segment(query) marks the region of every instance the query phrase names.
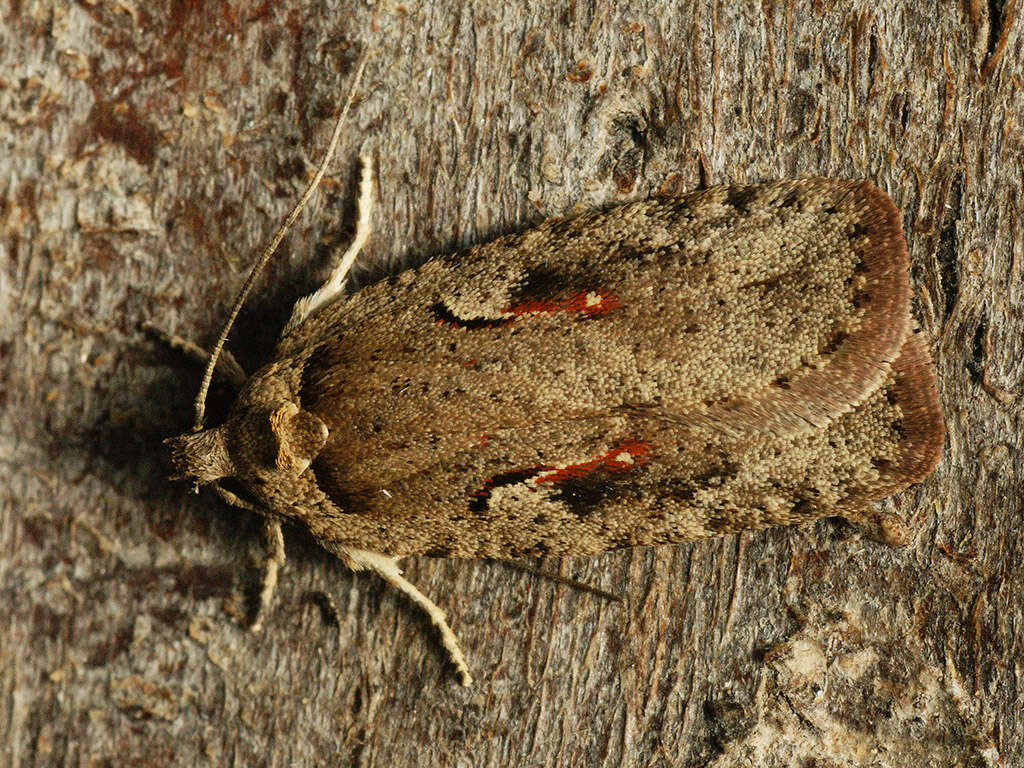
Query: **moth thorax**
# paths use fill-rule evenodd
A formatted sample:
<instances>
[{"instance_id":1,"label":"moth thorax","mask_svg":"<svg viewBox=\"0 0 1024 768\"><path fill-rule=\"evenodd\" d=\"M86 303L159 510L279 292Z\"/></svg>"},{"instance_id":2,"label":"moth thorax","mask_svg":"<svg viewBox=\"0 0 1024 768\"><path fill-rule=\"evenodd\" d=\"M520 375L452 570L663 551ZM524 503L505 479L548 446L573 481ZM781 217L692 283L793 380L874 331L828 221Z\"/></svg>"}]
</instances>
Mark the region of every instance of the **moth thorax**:
<instances>
[{"instance_id":1,"label":"moth thorax","mask_svg":"<svg viewBox=\"0 0 1024 768\"><path fill-rule=\"evenodd\" d=\"M219 427L164 440L169 449L170 457L175 472L170 479L191 479L201 485L210 483L220 478L233 475L235 468L227 448L225 431L223 427Z\"/></svg>"},{"instance_id":2,"label":"moth thorax","mask_svg":"<svg viewBox=\"0 0 1024 768\"><path fill-rule=\"evenodd\" d=\"M325 444L328 436L328 429L322 420L313 413L302 410L292 402L286 402L271 413L269 418L271 430L276 444L276 456L274 462L277 469L297 475L305 471L316 457Z\"/></svg>"}]
</instances>

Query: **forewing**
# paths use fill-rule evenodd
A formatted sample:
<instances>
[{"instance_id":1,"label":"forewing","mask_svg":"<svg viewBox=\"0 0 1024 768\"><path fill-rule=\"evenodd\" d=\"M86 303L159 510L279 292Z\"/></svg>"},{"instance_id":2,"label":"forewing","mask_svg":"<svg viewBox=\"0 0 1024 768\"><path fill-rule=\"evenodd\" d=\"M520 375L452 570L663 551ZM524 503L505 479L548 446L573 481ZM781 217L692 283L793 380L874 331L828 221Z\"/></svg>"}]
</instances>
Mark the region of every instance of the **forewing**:
<instances>
[{"instance_id":1,"label":"forewing","mask_svg":"<svg viewBox=\"0 0 1024 768\"><path fill-rule=\"evenodd\" d=\"M583 551L707 535L747 502L723 500L713 517L652 527L641 536L629 515L661 506L663 516L720 481L719 466L740 478L762 450L767 461L794 439L811 439L880 390L909 331L907 262L898 218L890 200L868 183L804 180L745 188L731 187L629 205L571 220L556 220L401 274L328 307L280 342L279 357L293 357L301 406L325 420L331 436L310 471L346 523L391 552L445 552L462 555L535 551L539 539L523 533L543 527L552 514L572 515ZM771 497L764 519L784 519ZM586 500L588 524L581 523L580 500ZM547 548L568 553L569 542Z\"/></svg>"}]
</instances>

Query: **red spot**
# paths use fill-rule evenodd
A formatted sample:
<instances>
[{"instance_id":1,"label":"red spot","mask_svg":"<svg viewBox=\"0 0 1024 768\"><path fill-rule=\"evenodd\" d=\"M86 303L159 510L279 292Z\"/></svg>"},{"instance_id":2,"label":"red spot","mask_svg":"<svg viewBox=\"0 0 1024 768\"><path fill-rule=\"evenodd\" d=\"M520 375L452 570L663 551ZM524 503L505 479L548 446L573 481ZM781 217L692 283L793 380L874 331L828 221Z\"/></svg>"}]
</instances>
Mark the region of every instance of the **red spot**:
<instances>
[{"instance_id":1,"label":"red spot","mask_svg":"<svg viewBox=\"0 0 1024 768\"><path fill-rule=\"evenodd\" d=\"M489 435L486 433L482 433L476 438L476 442L478 446L486 446L489 442Z\"/></svg>"},{"instance_id":2,"label":"red spot","mask_svg":"<svg viewBox=\"0 0 1024 768\"><path fill-rule=\"evenodd\" d=\"M628 441L618 445L594 459L565 467L535 466L501 473L486 480L482 487L470 494L469 509L475 512L482 512L487 509L492 491L497 488L524 483L550 483L554 484L581 477L598 470L616 473L628 471L649 461L651 450L650 443L639 441Z\"/></svg>"},{"instance_id":3,"label":"red spot","mask_svg":"<svg viewBox=\"0 0 1024 768\"><path fill-rule=\"evenodd\" d=\"M619 300L608 291L587 291L577 293L565 299L557 300L535 300L516 305L502 311L519 317L531 315L549 314L557 312L576 312L581 313L587 317L597 317L606 315L612 311L621 307Z\"/></svg>"},{"instance_id":4,"label":"red spot","mask_svg":"<svg viewBox=\"0 0 1024 768\"><path fill-rule=\"evenodd\" d=\"M638 465L645 464L649 459L651 448L650 443L639 441L631 441L619 445L592 460L552 470L533 478L533 483L552 483L556 484L570 478L577 478L597 470L605 470L611 472L623 472L628 471Z\"/></svg>"}]
</instances>

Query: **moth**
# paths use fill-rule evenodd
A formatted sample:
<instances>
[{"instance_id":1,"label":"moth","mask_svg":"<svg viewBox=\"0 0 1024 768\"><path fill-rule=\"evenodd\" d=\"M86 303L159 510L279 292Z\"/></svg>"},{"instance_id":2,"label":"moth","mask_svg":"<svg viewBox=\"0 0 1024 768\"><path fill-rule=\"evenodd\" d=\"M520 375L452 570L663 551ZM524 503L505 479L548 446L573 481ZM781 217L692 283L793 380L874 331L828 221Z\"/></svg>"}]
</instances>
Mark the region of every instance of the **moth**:
<instances>
[{"instance_id":1,"label":"moth","mask_svg":"<svg viewBox=\"0 0 1024 768\"><path fill-rule=\"evenodd\" d=\"M577 556L630 547L662 545L838 515L859 521L876 519L873 502L926 478L940 458L945 428L927 344L911 319L907 251L898 213L891 199L868 182L816 178L746 186L720 186L682 196L631 203L574 218L558 219L424 264L345 296L338 270L317 293L299 302L267 365L246 380L223 424L167 440L176 477L215 487L225 500L265 514L270 547L262 603L268 602L283 555L280 522L300 524L351 567L376 571L427 610L464 684L472 678L442 611L401 576L395 558L408 555L467 558ZM369 232L371 178L364 163L359 232L343 263L350 263Z\"/></svg>"}]
</instances>

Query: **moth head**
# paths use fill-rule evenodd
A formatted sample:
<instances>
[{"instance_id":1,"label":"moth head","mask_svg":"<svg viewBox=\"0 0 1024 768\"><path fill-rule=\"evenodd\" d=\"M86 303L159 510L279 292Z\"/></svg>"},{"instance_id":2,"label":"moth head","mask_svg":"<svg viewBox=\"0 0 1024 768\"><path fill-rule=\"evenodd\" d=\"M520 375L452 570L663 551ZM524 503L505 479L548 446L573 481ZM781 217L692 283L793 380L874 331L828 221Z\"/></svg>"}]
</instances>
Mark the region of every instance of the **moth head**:
<instances>
[{"instance_id":1,"label":"moth head","mask_svg":"<svg viewBox=\"0 0 1024 768\"><path fill-rule=\"evenodd\" d=\"M265 476L277 472L298 476L307 469L326 443L328 430L322 420L313 413L302 410L291 401L270 409L262 408L235 415L222 426L167 439L171 462L174 468L171 480L186 479L202 486L227 477Z\"/></svg>"},{"instance_id":2,"label":"moth head","mask_svg":"<svg viewBox=\"0 0 1024 768\"><path fill-rule=\"evenodd\" d=\"M171 462L174 468L171 480L193 480L198 485L210 484L220 478L232 476L236 471L227 448L226 425L219 427L200 431L167 439L163 442L168 446Z\"/></svg>"}]
</instances>

